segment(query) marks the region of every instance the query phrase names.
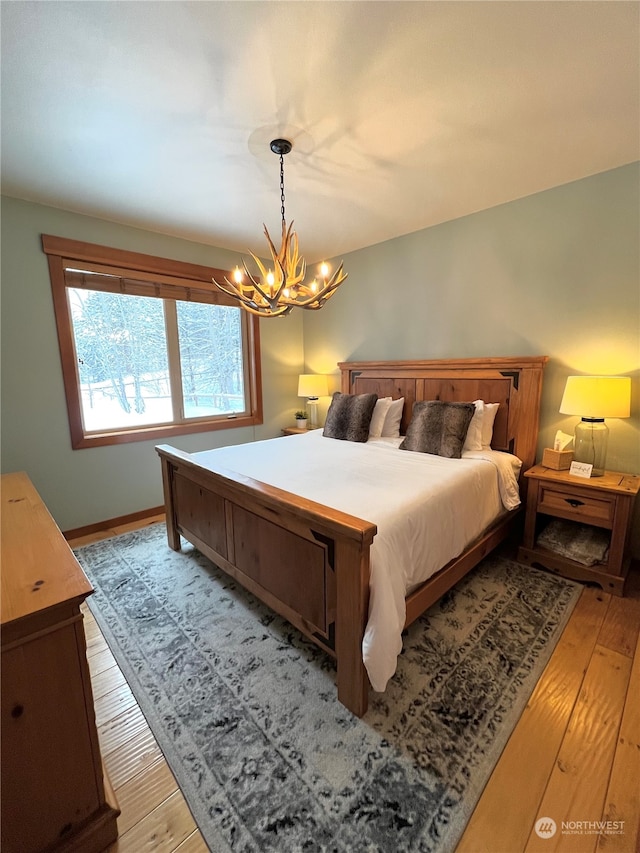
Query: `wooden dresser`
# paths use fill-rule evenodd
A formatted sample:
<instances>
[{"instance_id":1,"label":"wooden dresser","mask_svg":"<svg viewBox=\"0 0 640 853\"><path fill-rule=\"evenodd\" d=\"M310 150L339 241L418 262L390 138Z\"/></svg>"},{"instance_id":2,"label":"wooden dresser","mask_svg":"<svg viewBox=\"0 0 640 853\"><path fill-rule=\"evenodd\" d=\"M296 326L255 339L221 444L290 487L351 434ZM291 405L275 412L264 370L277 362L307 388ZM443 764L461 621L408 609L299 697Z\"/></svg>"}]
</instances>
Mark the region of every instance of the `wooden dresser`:
<instances>
[{"instance_id":1,"label":"wooden dresser","mask_svg":"<svg viewBox=\"0 0 640 853\"><path fill-rule=\"evenodd\" d=\"M117 804L102 768L80 605L93 590L68 545L25 473L12 473L1 477L2 541L1 668L1 846L3 853L36 853L54 851L72 853L98 853L117 838Z\"/></svg>"}]
</instances>

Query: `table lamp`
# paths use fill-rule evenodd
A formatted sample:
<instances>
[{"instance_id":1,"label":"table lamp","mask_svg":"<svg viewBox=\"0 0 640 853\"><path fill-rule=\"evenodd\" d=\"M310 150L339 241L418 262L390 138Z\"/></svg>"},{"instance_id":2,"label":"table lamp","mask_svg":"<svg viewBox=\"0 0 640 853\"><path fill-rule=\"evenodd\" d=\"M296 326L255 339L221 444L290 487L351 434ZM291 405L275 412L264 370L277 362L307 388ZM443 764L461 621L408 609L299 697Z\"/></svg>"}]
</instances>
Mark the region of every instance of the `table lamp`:
<instances>
[{"instance_id":1,"label":"table lamp","mask_svg":"<svg viewBox=\"0 0 640 853\"><path fill-rule=\"evenodd\" d=\"M593 465L591 476L595 477L604 475L609 429L604 421L605 417L625 418L630 417L630 399L631 381L629 377L589 376L568 376L560 408L560 414L578 415L582 418L575 427L574 442L574 461Z\"/></svg>"},{"instance_id":2,"label":"table lamp","mask_svg":"<svg viewBox=\"0 0 640 853\"><path fill-rule=\"evenodd\" d=\"M298 396L308 398L308 402L310 415L310 425L311 429L317 428L317 410L318 398L321 396L328 396L328 385L326 375L314 374L299 375L298 392Z\"/></svg>"}]
</instances>

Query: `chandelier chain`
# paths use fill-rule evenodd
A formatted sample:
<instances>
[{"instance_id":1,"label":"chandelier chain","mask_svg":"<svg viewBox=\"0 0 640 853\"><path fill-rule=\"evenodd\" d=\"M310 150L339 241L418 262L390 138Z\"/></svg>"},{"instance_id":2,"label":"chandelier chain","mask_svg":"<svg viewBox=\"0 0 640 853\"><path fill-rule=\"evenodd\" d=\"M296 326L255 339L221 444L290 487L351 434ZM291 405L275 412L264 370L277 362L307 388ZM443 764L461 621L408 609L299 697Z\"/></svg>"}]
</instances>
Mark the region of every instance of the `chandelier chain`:
<instances>
[{"instance_id":1,"label":"chandelier chain","mask_svg":"<svg viewBox=\"0 0 640 853\"><path fill-rule=\"evenodd\" d=\"M284 176L284 157L282 153L280 155L280 180L281 202L281 212L282 222L285 226L285 199Z\"/></svg>"}]
</instances>

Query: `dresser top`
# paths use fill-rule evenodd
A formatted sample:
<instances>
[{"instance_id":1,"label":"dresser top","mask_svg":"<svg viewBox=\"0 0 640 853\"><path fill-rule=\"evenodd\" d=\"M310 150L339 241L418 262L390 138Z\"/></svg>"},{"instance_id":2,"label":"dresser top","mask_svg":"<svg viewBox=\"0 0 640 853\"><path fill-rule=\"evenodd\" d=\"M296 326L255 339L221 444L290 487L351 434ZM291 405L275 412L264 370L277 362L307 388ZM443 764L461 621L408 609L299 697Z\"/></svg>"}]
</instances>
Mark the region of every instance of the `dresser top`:
<instances>
[{"instance_id":1,"label":"dresser top","mask_svg":"<svg viewBox=\"0 0 640 853\"><path fill-rule=\"evenodd\" d=\"M1 574L2 578L1 621L4 625L68 602L84 600L93 590L70 548L27 475L23 472L1 475Z\"/></svg>"}]
</instances>

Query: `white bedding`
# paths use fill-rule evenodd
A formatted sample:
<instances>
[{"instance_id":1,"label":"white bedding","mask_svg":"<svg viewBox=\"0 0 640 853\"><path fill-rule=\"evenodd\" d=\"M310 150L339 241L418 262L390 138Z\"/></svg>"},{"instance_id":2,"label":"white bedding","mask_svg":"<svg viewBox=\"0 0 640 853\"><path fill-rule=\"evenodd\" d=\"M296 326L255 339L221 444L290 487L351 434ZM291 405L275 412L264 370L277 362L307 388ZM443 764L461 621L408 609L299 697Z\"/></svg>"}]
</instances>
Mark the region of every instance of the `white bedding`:
<instances>
[{"instance_id":1,"label":"white bedding","mask_svg":"<svg viewBox=\"0 0 640 853\"><path fill-rule=\"evenodd\" d=\"M521 462L511 455L495 451L464 451L462 459L448 459L428 454L397 450L402 439L379 438L360 443L324 438L321 429L301 434L191 454L198 463L215 471L223 467L377 524L378 531L371 548L369 617L363 642L363 658L373 690L382 691L395 671L402 645L401 632L405 624L405 595L462 552L505 508L512 509L519 504L517 476Z\"/></svg>"}]
</instances>

